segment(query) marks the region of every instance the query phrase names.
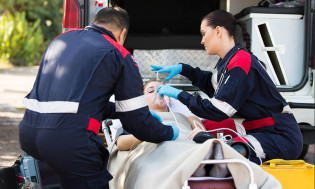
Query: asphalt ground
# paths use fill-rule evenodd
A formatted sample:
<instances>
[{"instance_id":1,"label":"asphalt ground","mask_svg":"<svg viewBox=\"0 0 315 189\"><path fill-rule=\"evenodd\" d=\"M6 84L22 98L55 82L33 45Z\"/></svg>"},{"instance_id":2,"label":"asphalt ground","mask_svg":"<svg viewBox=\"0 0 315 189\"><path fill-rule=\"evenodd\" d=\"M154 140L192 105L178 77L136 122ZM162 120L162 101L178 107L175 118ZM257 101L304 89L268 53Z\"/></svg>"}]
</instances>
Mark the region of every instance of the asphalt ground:
<instances>
[{"instance_id":1,"label":"asphalt ground","mask_svg":"<svg viewBox=\"0 0 315 189\"><path fill-rule=\"evenodd\" d=\"M18 126L24 114L25 108L24 110L23 99L28 93L31 89L35 80L38 69L38 67L19 67L15 68L5 69L0 69L0 167L7 167L12 166L15 161L19 155L23 155L23 151L20 149L18 135ZM305 161L312 164L315 164L315 159L314 154L315 148L314 144L309 146L309 150L305 158Z\"/></svg>"}]
</instances>

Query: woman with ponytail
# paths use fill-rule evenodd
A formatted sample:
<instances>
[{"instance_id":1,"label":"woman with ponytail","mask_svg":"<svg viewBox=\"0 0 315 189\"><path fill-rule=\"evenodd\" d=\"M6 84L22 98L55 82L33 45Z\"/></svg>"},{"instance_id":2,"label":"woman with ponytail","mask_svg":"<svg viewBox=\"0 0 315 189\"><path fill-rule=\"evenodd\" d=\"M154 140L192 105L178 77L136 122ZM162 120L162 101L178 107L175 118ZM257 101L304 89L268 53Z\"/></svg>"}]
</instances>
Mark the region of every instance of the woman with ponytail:
<instances>
[{"instance_id":1,"label":"woman with ponytail","mask_svg":"<svg viewBox=\"0 0 315 189\"><path fill-rule=\"evenodd\" d=\"M303 140L300 130L288 104L280 94L265 70L264 66L250 51L250 36L247 31L245 23L234 19L233 15L223 10L216 10L205 16L202 20L200 30L202 37L201 43L209 55L218 55L220 58L216 65L214 72L207 71L203 71L198 68L194 68L187 64L182 63L170 66L156 66L152 65L152 71L165 72L170 73L166 80L170 79L179 73L191 80L193 85L198 87L202 91L209 96L209 99L202 99L198 94L193 95L181 90L165 85L159 87L158 92L161 96L166 95L178 99L184 104L196 115L203 118L217 122L236 116L245 120L241 122L247 133L241 137L234 138L234 140L244 141L252 147L250 160L257 163L268 160L277 158L284 159L295 159L299 157L302 149ZM237 24L242 28L243 38L246 44L246 49L242 48L240 44L235 44L236 30Z\"/></svg>"}]
</instances>

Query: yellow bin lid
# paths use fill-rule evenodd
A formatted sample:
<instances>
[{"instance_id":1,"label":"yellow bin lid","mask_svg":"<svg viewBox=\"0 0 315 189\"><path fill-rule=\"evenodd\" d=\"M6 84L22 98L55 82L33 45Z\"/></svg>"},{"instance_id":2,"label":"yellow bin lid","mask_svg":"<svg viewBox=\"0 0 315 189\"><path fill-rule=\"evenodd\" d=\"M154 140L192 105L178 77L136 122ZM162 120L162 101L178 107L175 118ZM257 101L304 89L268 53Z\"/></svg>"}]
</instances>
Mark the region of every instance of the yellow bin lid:
<instances>
[{"instance_id":1,"label":"yellow bin lid","mask_svg":"<svg viewBox=\"0 0 315 189\"><path fill-rule=\"evenodd\" d=\"M264 169L263 170L274 176L282 185L284 189L314 189L314 165L309 164L302 160L289 160L277 159L273 159L265 162L260 166Z\"/></svg>"}]
</instances>

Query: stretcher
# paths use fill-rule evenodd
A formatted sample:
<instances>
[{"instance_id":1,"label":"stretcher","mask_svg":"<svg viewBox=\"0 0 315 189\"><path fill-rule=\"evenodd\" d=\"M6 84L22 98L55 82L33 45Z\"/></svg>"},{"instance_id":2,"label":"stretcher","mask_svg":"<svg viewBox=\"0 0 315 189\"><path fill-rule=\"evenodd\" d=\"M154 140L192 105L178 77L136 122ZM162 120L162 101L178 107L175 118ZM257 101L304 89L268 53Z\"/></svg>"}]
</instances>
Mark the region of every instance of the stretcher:
<instances>
[{"instance_id":1,"label":"stretcher","mask_svg":"<svg viewBox=\"0 0 315 189\"><path fill-rule=\"evenodd\" d=\"M272 160L264 163L260 166L254 165L250 162L242 157L236 156L238 158L226 159L209 159L200 161L200 165L205 164L226 164L230 166L232 172L238 172L237 166L243 167L247 175L243 177L237 174L235 178L230 175L223 177L199 176L200 177L192 176L188 176L186 180L183 181L179 187L169 187L171 188L194 189L200 189L223 188L227 189L242 188L247 188L251 189L256 188L281 188L288 189L293 188L314 189L314 165L308 164L301 160L288 161L280 160ZM126 185L119 186L114 188L120 188L130 189L139 187L133 187L130 183L137 183L137 177L128 178L129 177L127 172L121 172L126 178L124 181ZM109 130L106 126L105 122L103 122L103 129L106 140L109 141L110 146L114 145L114 141L109 134ZM257 172L262 175L267 174L265 181L270 184L263 185L257 176ZM244 179L249 179L248 185L239 187L239 184L237 180ZM143 155L146 156L155 152L150 150L150 148L146 148L145 145L140 147L140 149L134 149L139 151L137 152L148 150L151 152ZM135 163L129 165L132 167L142 167L147 165L139 164ZM144 157L136 156L128 156L135 159ZM158 152L160 157L165 157L165 154ZM154 188L167 188L160 186L154 185ZM146 177L146 182L151 182L150 178ZM156 150L159 150L158 147L152 147ZM175 142L169 142L170 145ZM159 174L168 177L168 175ZM162 165L159 169L163 169ZM130 153L129 151L124 153ZM145 158L139 161L145 160ZM153 167L157 167L154 164ZM261 169L257 169L258 166ZM133 179L133 182L129 181ZM113 153L118 153L117 151ZM142 170L141 168L137 170Z\"/></svg>"},{"instance_id":2,"label":"stretcher","mask_svg":"<svg viewBox=\"0 0 315 189\"><path fill-rule=\"evenodd\" d=\"M110 156L108 166L108 170L114 177L110 182L110 189L138 189L151 188L166 189L170 188L187 189L222 188L230 189L239 188L249 189L260 188L281 188L281 184L271 175L264 171L257 165L249 161L227 144L222 141L215 139L208 140L204 143L200 144L196 144L195 142L182 139L178 139L174 141L168 141L158 144L143 142L130 151L118 151L114 144L116 140L112 140L104 122L102 125L106 141L109 138L109 145ZM227 176L197 176L193 174L200 167L206 164L211 164L214 166L221 164L225 164L229 172ZM214 153L215 146L221 146L225 159L217 159L215 155L208 155L212 158L205 159L206 155Z\"/></svg>"}]
</instances>

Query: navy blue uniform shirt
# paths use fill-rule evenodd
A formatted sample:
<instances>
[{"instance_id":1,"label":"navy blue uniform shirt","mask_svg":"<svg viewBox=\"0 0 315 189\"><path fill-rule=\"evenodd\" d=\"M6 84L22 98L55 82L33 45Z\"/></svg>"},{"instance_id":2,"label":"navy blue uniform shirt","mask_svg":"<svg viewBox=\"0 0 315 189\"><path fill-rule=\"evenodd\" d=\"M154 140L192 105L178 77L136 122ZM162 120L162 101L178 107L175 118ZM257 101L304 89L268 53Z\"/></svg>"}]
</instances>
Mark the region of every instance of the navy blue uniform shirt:
<instances>
[{"instance_id":1,"label":"navy blue uniform shirt","mask_svg":"<svg viewBox=\"0 0 315 189\"><path fill-rule=\"evenodd\" d=\"M149 113L147 103L142 91L143 82L138 69L138 65L130 53L122 46L117 43L110 31L106 31L110 36L100 33L93 29L77 30L66 32L54 39L49 45L42 59L36 81L32 90L27 96L24 101L27 109L26 114L38 114L37 121L34 116L31 125L55 125L55 126L68 124L73 125L77 128L87 128L90 117L99 121L108 118L119 118L125 129L141 140L152 142L161 142L167 140L171 140L173 136L173 129L162 124ZM114 94L115 96L115 104L109 102L109 98Z\"/></svg>"}]
</instances>

